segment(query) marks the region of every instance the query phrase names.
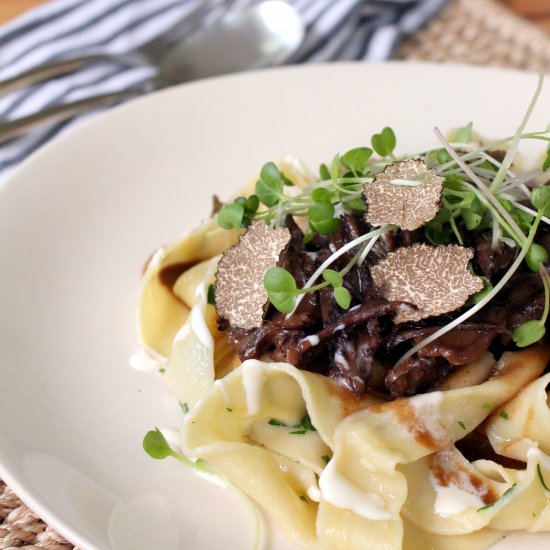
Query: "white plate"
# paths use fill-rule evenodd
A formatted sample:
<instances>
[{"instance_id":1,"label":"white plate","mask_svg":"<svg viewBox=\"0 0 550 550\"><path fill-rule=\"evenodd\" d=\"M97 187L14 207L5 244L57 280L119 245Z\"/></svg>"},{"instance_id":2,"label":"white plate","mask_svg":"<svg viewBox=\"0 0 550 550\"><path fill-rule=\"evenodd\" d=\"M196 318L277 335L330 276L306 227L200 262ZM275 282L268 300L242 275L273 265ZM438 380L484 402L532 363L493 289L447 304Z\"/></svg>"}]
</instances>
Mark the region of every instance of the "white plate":
<instances>
[{"instance_id":1,"label":"white plate","mask_svg":"<svg viewBox=\"0 0 550 550\"><path fill-rule=\"evenodd\" d=\"M0 191L0 475L39 514L81 548L150 549L243 549L251 547L251 520L242 505L226 492L198 478L173 460L153 461L140 449L143 435L154 426L176 425L179 412L156 374L142 374L129 369L128 358L136 347L135 313L141 266L151 252L208 216L212 192L228 199L263 163L290 153L304 159L312 168L351 147L368 144L371 135L387 124L396 130L399 152L411 151L436 142L431 129L438 124L443 130L473 121L479 133L497 137L513 134L536 86L536 75L488 69L394 63L381 65L347 64L274 70L200 82L164 91L112 110L54 141L29 159ZM546 86L533 116L532 130L546 127L550 117L550 86ZM550 535L525 536L525 549L548 548ZM270 549L291 548L274 530L269 529ZM499 548L513 548L519 539L507 539Z\"/></svg>"}]
</instances>

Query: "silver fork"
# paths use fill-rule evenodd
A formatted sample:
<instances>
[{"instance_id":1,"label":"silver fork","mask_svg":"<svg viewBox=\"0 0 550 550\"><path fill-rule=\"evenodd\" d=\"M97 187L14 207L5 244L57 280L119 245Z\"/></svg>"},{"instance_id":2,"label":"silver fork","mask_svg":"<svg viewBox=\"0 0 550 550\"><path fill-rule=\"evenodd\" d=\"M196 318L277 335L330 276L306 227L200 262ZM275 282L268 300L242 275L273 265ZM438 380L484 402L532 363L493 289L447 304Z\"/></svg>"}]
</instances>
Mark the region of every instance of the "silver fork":
<instances>
[{"instance_id":1,"label":"silver fork","mask_svg":"<svg viewBox=\"0 0 550 550\"><path fill-rule=\"evenodd\" d=\"M63 75L93 64L109 62L127 66L155 66L158 70L157 75L137 87L121 91L95 96L70 103L47 108L38 113L5 123L0 123L0 143L18 136L39 125L62 121L94 108L109 106L128 98L179 83L203 77L283 63L301 44L304 34L304 25L298 12L289 4L281 0L268 0L251 5L249 0L244 6L231 10L238 0L217 1L203 3L159 37L128 54L114 56L106 55L93 55L61 61L36 68L0 83L0 95L43 80Z\"/></svg>"}]
</instances>

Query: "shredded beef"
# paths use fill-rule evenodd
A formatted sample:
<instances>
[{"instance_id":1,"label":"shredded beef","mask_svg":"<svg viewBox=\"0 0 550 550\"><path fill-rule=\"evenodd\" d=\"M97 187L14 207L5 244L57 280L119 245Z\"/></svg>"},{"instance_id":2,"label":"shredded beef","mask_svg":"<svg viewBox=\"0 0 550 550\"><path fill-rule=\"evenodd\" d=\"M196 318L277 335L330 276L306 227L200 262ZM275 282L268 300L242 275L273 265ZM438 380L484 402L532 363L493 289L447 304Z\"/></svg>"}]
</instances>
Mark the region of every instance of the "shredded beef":
<instances>
[{"instance_id":1,"label":"shredded beef","mask_svg":"<svg viewBox=\"0 0 550 550\"><path fill-rule=\"evenodd\" d=\"M332 286L304 294L295 312L287 316L270 307L261 327L248 331L225 326L219 327L228 331L228 339L242 360L267 356L275 361L285 361L299 368L316 372L335 378L357 396L367 391L385 392L390 398L409 396L432 389L455 367L473 362L481 357L488 349L497 354L510 348L512 330L526 320L541 318L544 307L544 290L539 274L529 272L523 265L493 300L468 320L422 348L406 361L395 362L408 350L460 315L463 310L413 323L393 324L392 319L402 303L385 300L373 283L369 268L397 248L425 241L423 230L386 233L380 236L363 265L355 265L344 278L344 286L351 294L351 307L346 312L335 302ZM303 287L315 271L332 253L358 237L372 230L362 216L342 215L340 228L330 235L316 235L305 245L303 231L290 216L285 223L291 234L291 241L279 264L292 273L299 287ZM476 272L490 278L495 284L516 258L518 251L502 242L493 250L490 233L481 233L464 243L475 248L474 267ZM344 254L330 266L335 270L342 270L360 249L355 247Z\"/></svg>"}]
</instances>

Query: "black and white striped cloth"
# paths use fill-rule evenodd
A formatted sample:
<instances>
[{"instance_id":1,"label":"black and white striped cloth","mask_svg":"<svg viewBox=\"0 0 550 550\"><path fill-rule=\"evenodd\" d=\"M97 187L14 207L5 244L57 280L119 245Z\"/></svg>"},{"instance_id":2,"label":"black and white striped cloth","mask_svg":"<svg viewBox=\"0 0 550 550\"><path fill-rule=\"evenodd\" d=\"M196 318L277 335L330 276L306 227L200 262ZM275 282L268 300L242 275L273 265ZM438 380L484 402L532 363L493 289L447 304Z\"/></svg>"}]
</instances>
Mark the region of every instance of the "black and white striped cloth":
<instances>
[{"instance_id":1,"label":"black and white striped cloth","mask_svg":"<svg viewBox=\"0 0 550 550\"><path fill-rule=\"evenodd\" d=\"M163 33L177 21L188 17L191 29L258 0L51 0L0 28L0 81L47 62L90 54L123 54L140 47ZM288 0L302 14L306 27L306 35L302 46L290 62L303 63L364 59L377 61L389 58L401 37L415 32L442 9L448 0ZM155 75L154 67L128 67L122 70L120 65L105 63L23 89L0 97L0 123L28 115L54 105L70 102L99 94L122 90L145 82ZM28 155L61 131L78 123L89 114L75 119L39 129L0 146L0 179ZM208 19L197 19L195 10L207 7Z\"/></svg>"}]
</instances>

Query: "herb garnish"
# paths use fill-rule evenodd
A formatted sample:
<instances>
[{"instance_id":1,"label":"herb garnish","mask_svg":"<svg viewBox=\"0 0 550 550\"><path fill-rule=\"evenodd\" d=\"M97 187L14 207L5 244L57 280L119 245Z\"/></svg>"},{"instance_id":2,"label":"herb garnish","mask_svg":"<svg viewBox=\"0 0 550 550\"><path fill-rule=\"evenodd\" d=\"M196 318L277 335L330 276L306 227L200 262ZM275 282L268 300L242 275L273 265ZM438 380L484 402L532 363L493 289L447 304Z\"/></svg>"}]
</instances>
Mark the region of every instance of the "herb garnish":
<instances>
[{"instance_id":1,"label":"herb garnish","mask_svg":"<svg viewBox=\"0 0 550 550\"><path fill-rule=\"evenodd\" d=\"M494 506L495 504L503 499L515 488L517 484L515 483L505 491L501 496L501 497L493 502L486 505L482 507L477 510L479 512L490 508Z\"/></svg>"},{"instance_id":2,"label":"herb garnish","mask_svg":"<svg viewBox=\"0 0 550 550\"><path fill-rule=\"evenodd\" d=\"M180 402L179 403L181 408L184 414L187 414L189 411L189 407L187 403L185 401L184 403Z\"/></svg>"},{"instance_id":3,"label":"herb garnish","mask_svg":"<svg viewBox=\"0 0 550 550\"><path fill-rule=\"evenodd\" d=\"M459 420L458 422L457 420L458 425L464 430L466 430L467 429L465 423L463 421Z\"/></svg>"},{"instance_id":4,"label":"herb garnish","mask_svg":"<svg viewBox=\"0 0 550 550\"><path fill-rule=\"evenodd\" d=\"M510 418L509 414L504 410L501 410L499 414L500 417L506 420L509 420Z\"/></svg>"},{"instance_id":5,"label":"herb garnish","mask_svg":"<svg viewBox=\"0 0 550 550\"><path fill-rule=\"evenodd\" d=\"M398 363L410 357L469 318L491 301L523 264L541 276L545 292L545 309L541 319L527 321L514 329L511 337L518 347L528 346L544 336L546 320L550 314L550 276L542 266L549 259L545 248L534 241L540 222L550 224L550 186L541 185L531 190L526 184L550 169L550 145L540 168L518 176L510 170L521 139L550 141L550 129L525 133L524 129L541 89L543 79L541 75L533 98L521 123L513 136L481 145L472 142L472 122L457 130L452 144L436 129L441 146L414 156L395 156L396 134L388 127L371 137L371 147L356 147L341 155L337 154L328 165L322 164L319 169L320 181L305 189L297 188L273 162L263 165L253 196L239 198L223 207L218 216L221 226L234 228L247 227L256 219L274 227L282 226L286 215L302 218L305 229L304 241L309 242L318 234L332 233L340 226L340 213L368 213L368 206L362 193L389 166L415 162L423 163L428 173L434 172L442 181L440 210L423 227L425 237L432 245L470 243L482 232L491 234L493 248L502 243L517 248L518 253L513 263L497 282L482 277L483 288L470 296L461 315L416 344L399 359ZM387 224L355 239L333 253L300 289L292 274L277 265L264 273L264 287L269 300L280 312L290 315L295 311L304 295L331 286L336 301L344 310L354 305L346 286L346 276L354 266L362 264L380 236L398 230L394 224ZM422 184L421 177L401 178L397 174L394 187L412 188ZM336 270L331 267L339 257L353 249L354 256L343 269ZM492 153L508 143L507 152L502 160Z\"/></svg>"},{"instance_id":6,"label":"herb garnish","mask_svg":"<svg viewBox=\"0 0 550 550\"><path fill-rule=\"evenodd\" d=\"M289 425L276 419L272 418L268 421L269 425L287 428L296 430L288 433L291 435L295 435L293 434L302 435L309 431L316 432L317 430L313 425L310 418L308 413L306 413L299 423L295 425Z\"/></svg>"}]
</instances>

